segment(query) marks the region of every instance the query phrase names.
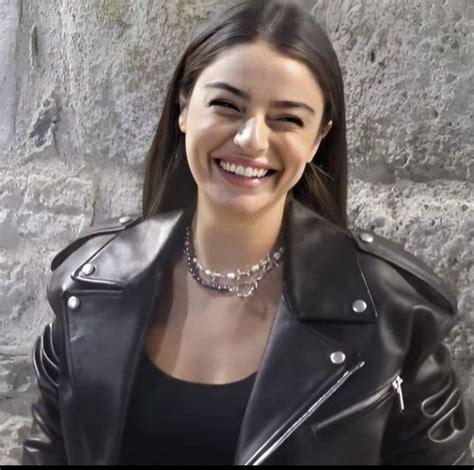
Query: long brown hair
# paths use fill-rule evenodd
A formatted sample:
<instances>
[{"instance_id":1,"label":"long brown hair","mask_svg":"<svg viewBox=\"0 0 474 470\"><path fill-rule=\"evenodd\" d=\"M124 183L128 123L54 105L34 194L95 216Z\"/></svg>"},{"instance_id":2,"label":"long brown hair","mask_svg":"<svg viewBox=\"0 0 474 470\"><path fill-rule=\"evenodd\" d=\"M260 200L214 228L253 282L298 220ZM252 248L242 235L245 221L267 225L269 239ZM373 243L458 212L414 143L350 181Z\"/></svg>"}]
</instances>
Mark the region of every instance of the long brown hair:
<instances>
[{"instance_id":1,"label":"long brown hair","mask_svg":"<svg viewBox=\"0 0 474 470\"><path fill-rule=\"evenodd\" d=\"M300 180L292 189L293 197L332 222L347 229L347 148L343 81L337 56L325 32L309 13L296 3L276 0L245 0L227 9L204 27L188 46L182 56L170 81L158 127L146 158L142 205L144 218L163 212L186 208L196 203L197 187L189 168L185 152L185 135L181 133L178 123L180 108L189 100L196 82L202 71L226 49L237 44L243 44L263 39L283 53L306 64L313 72L324 94L324 113L318 133L322 132L328 122L332 119L332 127L321 143L312 162L307 165ZM185 100L180 102L180 94Z\"/></svg>"}]
</instances>

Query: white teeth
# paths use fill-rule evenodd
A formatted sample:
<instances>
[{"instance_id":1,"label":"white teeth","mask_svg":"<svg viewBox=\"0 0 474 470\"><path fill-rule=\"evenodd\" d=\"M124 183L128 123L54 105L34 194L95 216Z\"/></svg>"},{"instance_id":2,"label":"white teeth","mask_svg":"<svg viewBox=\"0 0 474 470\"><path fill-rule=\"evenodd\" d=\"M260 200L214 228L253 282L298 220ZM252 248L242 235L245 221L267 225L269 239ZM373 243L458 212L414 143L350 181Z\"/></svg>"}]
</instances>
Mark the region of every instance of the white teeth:
<instances>
[{"instance_id":1,"label":"white teeth","mask_svg":"<svg viewBox=\"0 0 474 470\"><path fill-rule=\"evenodd\" d=\"M244 171L244 175L247 177L252 177L254 172L254 170L250 168L246 167Z\"/></svg>"},{"instance_id":2,"label":"white teeth","mask_svg":"<svg viewBox=\"0 0 474 470\"><path fill-rule=\"evenodd\" d=\"M235 164L231 164L220 159L219 165L225 170L236 174L242 176L254 178L255 177L261 177L265 176L269 171L265 169L260 169L260 170L249 167L244 167L240 165L236 166Z\"/></svg>"}]
</instances>

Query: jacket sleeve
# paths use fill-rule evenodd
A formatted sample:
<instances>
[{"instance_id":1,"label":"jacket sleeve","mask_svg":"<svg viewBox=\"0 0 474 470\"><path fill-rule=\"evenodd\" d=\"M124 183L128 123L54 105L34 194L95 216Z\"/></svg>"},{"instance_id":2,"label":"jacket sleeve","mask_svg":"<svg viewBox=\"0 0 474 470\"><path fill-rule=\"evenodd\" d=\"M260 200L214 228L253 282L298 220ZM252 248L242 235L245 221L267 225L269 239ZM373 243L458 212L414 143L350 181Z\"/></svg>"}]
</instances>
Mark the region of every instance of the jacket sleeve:
<instances>
[{"instance_id":1,"label":"jacket sleeve","mask_svg":"<svg viewBox=\"0 0 474 470\"><path fill-rule=\"evenodd\" d=\"M85 246L93 237L104 236L99 243L104 245L120 231L137 223L142 219L139 215L108 219L87 229L80 234L55 255L51 264L51 275L47 289L47 297L50 305L55 315L54 321L46 327L35 343L33 350L33 363L39 391L39 398L31 406L33 420L31 428L27 437L23 443L23 464L28 465L34 464L43 465L64 465L68 463L65 441L62 426L60 404L59 405L61 368L65 366L65 362L63 350L64 339L62 334L64 318L61 313L61 288L63 281L63 275L69 278L70 274L67 267L63 269L65 262L71 254Z\"/></svg>"},{"instance_id":2,"label":"jacket sleeve","mask_svg":"<svg viewBox=\"0 0 474 470\"><path fill-rule=\"evenodd\" d=\"M47 325L41 335L37 338L33 350L33 364L40 394L36 402L31 405L33 422L28 436L23 444L23 465L66 465L67 461L61 427L59 403L58 399L59 375L58 319L56 318L52 323Z\"/></svg>"},{"instance_id":3,"label":"jacket sleeve","mask_svg":"<svg viewBox=\"0 0 474 470\"><path fill-rule=\"evenodd\" d=\"M402 412L396 402L391 411L383 438L381 463L395 465L461 465L472 464L470 445L472 434L472 409L463 397L459 382L451 361L449 350L442 343L455 323L455 307L444 299L437 290L416 278L410 280L420 295L413 308L413 324L411 338L402 372L402 393L405 408Z\"/></svg>"}]
</instances>

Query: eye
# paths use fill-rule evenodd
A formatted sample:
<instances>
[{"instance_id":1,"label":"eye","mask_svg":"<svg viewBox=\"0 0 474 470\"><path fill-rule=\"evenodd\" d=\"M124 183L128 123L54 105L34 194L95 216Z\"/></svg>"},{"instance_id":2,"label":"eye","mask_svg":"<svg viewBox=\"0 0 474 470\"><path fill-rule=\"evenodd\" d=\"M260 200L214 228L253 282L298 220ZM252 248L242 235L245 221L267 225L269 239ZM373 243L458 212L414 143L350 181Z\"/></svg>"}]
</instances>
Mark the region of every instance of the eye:
<instances>
[{"instance_id":1,"label":"eye","mask_svg":"<svg viewBox=\"0 0 474 470\"><path fill-rule=\"evenodd\" d=\"M214 104L218 106L225 107L230 109L234 109L238 111L238 108L234 105L233 104L226 101L218 100L214 100L210 102L210 106Z\"/></svg>"},{"instance_id":2,"label":"eye","mask_svg":"<svg viewBox=\"0 0 474 470\"><path fill-rule=\"evenodd\" d=\"M301 119L294 117L290 117L284 117L280 119L285 120L286 120L289 122L295 123L296 124L300 127L303 127L303 122Z\"/></svg>"},{"instance_id":3,"label":"eye","mask_svg":"<svg viewBox=\"0 0 474 470\"><path fill-rule=\"evenodd\" d=\"M227 108L229 109L233 109L237 111L239 111L239 109L233 104L229 102L221 100L214 100L209 103L209 106L214 105ZM292 116L287 116L289 117L284 117L280 119L289 122L293 123L300 127L304 127L304 124L302 120L296 117Z\"/></svg>"}]
</instances>

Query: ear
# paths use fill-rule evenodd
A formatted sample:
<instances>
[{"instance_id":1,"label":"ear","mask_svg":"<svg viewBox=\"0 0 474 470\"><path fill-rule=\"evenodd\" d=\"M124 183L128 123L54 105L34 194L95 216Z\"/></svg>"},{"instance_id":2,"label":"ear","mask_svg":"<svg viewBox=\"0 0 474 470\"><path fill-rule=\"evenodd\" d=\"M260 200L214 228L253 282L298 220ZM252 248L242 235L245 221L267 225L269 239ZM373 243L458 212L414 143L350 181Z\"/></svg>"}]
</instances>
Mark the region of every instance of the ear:
<instances>
[{"instance_id":1,"label":"ear","mask_svg":"<svg viewBox=\"0 0 474 470\"><path fill-rule=\"evenodd\" d=\"M326 125L326 126L321 134L321 140L322 140L327 136L329 131L331 130L332 125L332 121L329 121Z\"/></svg>"},{"instance_id":2,"label":"ear","mask_svg":"<svg viewBox=\"0 0 474 470\"><path fill-rule=\"evenodd\" d=\"M321 141L325 138L332 126L332 120L330 120L322 132L317 138L315 142L314 146L311 152L311 158L308 162L312 161L312 160L316 153L320 145Z\"/></svg>"},{"instance_id":3,"label":"ear","mask_svg":"<svg viewBox=\"0 0 474 470\"><path fill-rule=\"evenodd\" d=\"M188 108L185 100L183 96L180 94L179 100L180 106L180 112L178 120L179 125L181 132L185 133L186 132L186 128L187 116Z\"/></svg>"},{"instance_id":4,"label":"ear","mask_svg":"<svg viewBox=\"0 0 474 470\"><path fill-rule=\"evenodd\" d=\"M181 112L178 119L179 125L179 127L182 133L186 133L187 112L187 107L185 107Z\"/></svg>"}]
</instances>

